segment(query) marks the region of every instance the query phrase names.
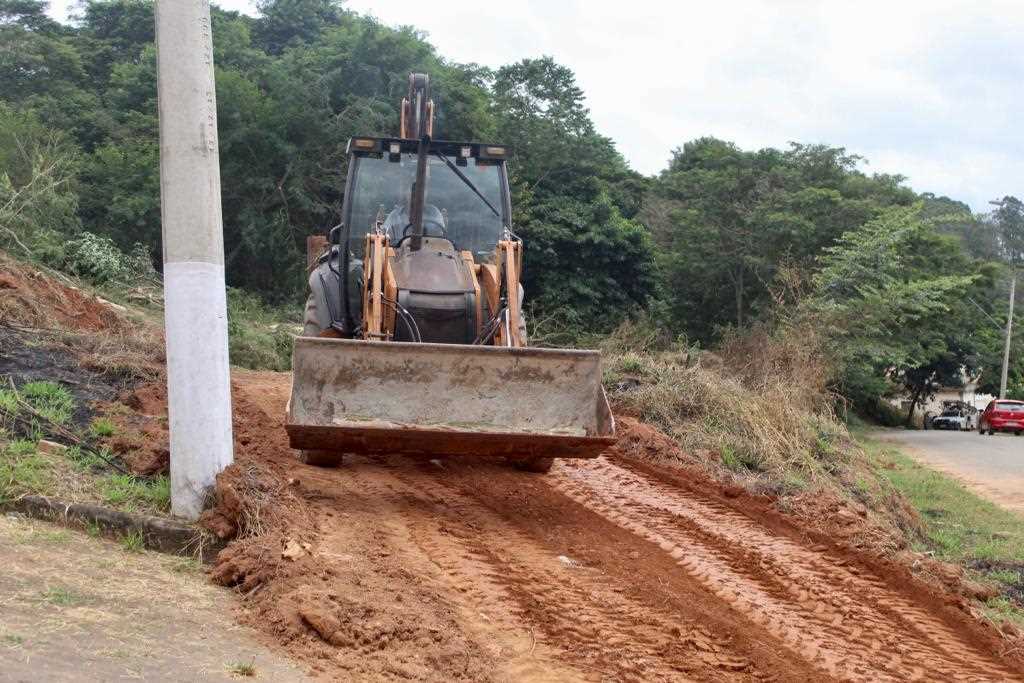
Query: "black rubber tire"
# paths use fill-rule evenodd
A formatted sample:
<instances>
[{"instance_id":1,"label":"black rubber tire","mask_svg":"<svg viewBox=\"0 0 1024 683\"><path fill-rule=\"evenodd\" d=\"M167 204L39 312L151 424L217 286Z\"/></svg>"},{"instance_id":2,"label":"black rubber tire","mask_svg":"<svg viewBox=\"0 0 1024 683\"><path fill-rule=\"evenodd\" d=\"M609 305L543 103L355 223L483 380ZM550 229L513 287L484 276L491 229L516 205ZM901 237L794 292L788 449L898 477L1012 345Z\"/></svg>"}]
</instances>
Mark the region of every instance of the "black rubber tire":
<instances>
[{"instance_id":1,"label":"black rubber tire","mask_svg":"<svg viewBox=\"0 0 1024 683\"><path fill-rule=\"evenodd\" d=\"M514 461L514 466L518 469L524 471L543 474L549 472L554 462L554 458L544 457L533 457Z\"/></svg>"},{"instance_id":2,"label":"black rubber tire","mask_svg":"<svg viewBox=\"0 0 1024 683\"><path fill-rule=\"evenodd\" d=\"M303 329L302 336L309 337L318 337L322 331L320 327L317 315L317 306L314 294L310 293L308 297L305 309L303 323Z\"/></svg>"},{"instance_id":3,"label":"black rubber tire","mask_svg":"<svg viewBox=\"0 0 1024 683\"><path fill-rule=\"evenodd\" d=\"M337 467L341 465L343 460L343 454L337 452L321 450L301 450L299 453L299 458L304 464L321 467Z\"/></svg>"}]
</instances>

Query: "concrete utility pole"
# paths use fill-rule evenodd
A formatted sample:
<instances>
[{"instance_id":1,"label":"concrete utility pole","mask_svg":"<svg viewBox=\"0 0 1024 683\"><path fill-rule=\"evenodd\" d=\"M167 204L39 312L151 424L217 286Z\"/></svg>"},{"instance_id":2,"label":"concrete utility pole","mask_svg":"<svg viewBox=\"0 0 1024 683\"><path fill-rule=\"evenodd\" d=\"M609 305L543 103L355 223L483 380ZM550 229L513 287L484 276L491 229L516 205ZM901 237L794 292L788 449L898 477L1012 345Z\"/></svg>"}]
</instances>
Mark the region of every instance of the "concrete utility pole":
<instances>
[{"instance_id":1,"label":"concrete utility pole","mask_svg":"<svg viewBox=\"0 0 1024 683\"><path fill-rule=\"evenodd\" d=\"M999 398L1006 398L1008 378L1008 370L1011 346L1013 317L1015 301L1015 287L1017 276L1015 269L1011 278L1011 282L1009 298L1009 306L1005 334L1004 349Z\"/></svg>"},{"instance_id":2,"label":"concrete utility pole","mask_svg":"<svg viewBox=\"0 0 1024 683\"><path fill-rule=\"evenodd\" d=\"M197 519L217 474L233 461L230 387L217 124L209 0L156 0L156 38L158 53L158 84L166 343L170 433L170 465L172 514L190 519Z\"/></svg>"}]
</instances>

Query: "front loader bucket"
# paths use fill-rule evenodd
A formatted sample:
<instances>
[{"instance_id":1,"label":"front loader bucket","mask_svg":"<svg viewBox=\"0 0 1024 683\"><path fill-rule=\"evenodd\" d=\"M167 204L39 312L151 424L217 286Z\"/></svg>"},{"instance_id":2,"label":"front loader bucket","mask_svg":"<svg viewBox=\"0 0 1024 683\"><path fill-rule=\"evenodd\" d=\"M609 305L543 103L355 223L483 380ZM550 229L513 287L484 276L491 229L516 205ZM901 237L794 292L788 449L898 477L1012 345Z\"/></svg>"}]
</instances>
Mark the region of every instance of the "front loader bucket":
<instances>
[{"instance_id":1,"label":"front loader bucket","mask_svg":"<svg viewBox=\"0 0 1024 683\"><path fill-rule=\"evenodd\" d=\"M285 423L292 448L378 454L538 457L593 457L614 443L614 423L601 382L600 355L597 351L388 342L298 337L293 350L293 384Z\"/></svg>"}]
</instances>

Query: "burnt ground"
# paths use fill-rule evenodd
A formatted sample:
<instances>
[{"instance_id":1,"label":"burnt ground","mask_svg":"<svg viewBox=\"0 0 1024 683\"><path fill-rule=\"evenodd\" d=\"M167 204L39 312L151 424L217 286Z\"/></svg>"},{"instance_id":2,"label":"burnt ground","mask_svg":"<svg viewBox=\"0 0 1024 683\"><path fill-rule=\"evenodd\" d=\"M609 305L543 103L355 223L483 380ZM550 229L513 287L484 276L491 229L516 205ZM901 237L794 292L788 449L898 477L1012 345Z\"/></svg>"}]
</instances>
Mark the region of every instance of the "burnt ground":
<instances>
[{"instance_id":1,"label":"burnt ground","mask_svg":"<svg viewBox=\"0 0 1024 683\"><path fill-rule=\"evenodd\" d=\"M76 427L87 427L95 414L94 403L112 401L126 386L124 379L87 368L70 348L38 334L0 325L0 382L6 385L9 378L18 387L26 383L36 381L51 381L60 383L67 388L77 401L72 421Z\"/></svg>"}]
</instances>

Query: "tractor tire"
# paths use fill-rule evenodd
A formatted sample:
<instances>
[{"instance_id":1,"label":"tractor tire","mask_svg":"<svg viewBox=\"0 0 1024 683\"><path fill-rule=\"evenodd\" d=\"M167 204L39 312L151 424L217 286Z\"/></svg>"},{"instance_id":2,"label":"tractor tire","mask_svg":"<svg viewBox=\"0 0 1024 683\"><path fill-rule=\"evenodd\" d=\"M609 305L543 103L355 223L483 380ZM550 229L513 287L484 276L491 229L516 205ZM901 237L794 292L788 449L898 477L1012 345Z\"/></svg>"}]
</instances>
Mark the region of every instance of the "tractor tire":
<instances>
[{"instance_id":1,"label":"tractor tire","mask_svg":"<svg viewBox=\"0 0 1024 683\"><path fill-rule=\"evenodd\" d=\"M320 467L337 467L341 465L343 460L343 454L337 452L321 450L301 450L299 453L299 460L305 464Z\"/></svg>"},{"instance_id":2,"label":"tractor tire","mask_svg":"<svg viewBox=\"0 0 1024 683\"><path fill-rule=\"evenodd\" d=\"M513 466L523 471L543 474L548 473L553 465L554 459L542 457L533 457L515 461Z\"/></svg>"},{"instance_id":3,"label":"tractor tire","mask_svg":"<svg viewBox=\"0 0 1024 683\"><path fill-rule=\"evenodd\" d=\"M317 306L314 294L310 292L305 308L303 323L303 329L302 336L309 337L319 337L321 330L317 315Z\"/></svg>"}]
</instances>

